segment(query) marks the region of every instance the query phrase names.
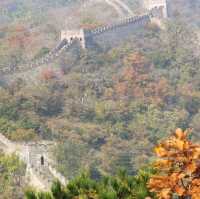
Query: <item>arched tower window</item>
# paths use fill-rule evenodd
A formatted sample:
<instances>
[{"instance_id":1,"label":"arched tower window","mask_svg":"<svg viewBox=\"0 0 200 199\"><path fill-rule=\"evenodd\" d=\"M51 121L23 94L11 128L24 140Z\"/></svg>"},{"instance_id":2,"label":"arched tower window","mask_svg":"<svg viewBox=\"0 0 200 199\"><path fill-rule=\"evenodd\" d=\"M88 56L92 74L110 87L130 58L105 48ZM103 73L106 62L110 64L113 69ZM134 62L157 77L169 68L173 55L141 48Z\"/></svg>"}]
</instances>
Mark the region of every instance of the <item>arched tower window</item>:
<instances>
[{"instance_id":1,"label":"arched tower window","mask_svg":"<svg viewBox=\"0 0 200 199\"><path fill-rule=\"evenodd\" d=\"M41 164L43 167L44 163L44 158L45 157L41 156Z\"/></svg>"}]
</instances>

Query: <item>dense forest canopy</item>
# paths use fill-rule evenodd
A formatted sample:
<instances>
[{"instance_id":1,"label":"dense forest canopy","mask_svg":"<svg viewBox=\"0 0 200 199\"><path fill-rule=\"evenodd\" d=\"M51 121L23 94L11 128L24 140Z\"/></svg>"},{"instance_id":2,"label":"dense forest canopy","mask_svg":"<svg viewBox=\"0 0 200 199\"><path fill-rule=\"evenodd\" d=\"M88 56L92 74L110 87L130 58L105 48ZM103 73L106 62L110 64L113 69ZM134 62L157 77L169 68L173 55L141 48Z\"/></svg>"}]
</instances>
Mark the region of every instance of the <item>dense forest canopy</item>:
<instances>
[{"instance_id":1,"label":"dense forest canopy","mask_svg":"<svg viewBox=\"0 0 200 199\"><path fill-rule=\"evenodd\" d=\"M70 179L77 175L83 170L89 170L95 180L104 175L115 175L120 168L126 169L129 175L135 175L139 168L151 161L154 157L152 151L153 146L159 141L165 139L176 127L187 128L193 128L192 140L199 140L200 122L200 73L199 18L200 0L169 1L170 19L164 22L164 28L160 28L155 24L150 24L136 31L126 40L111 45L105 42L99 42L96 49L83 50L76 47L65 53L52 63L46 65L36 78L34 84L25 81L21 78L9 83L2 77L0 83L0 132L8 138L17 142L26 141L52 140L60 144L54 150L52 155L57 165L57 169L65 176ZM31 60L36 60L50 51L59 42L61 29L69 29L107 24L120 19L116 12L106 4L100 1L94 2L62 0L1 0L0 5L0 67L11 66L17 66ZM140 1L125 1L135 13L142 13ZM6 187L12 187L8 182ZM32 76L31 70L27 75Z\"/></svg>"}]
</instances>

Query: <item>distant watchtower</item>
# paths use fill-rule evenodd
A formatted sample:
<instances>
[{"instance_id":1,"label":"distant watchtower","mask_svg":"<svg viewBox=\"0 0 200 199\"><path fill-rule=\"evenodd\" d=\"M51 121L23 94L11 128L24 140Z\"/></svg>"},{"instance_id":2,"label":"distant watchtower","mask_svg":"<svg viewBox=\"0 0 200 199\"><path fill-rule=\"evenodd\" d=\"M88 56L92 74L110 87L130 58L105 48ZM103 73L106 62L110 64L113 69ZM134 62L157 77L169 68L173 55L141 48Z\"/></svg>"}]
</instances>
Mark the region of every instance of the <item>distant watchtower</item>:
<instances>
[{"instance_id":1,"label":"distant watchtower","mask_svg":"<svg viewBox=\"0 0 200 199\"><path fill-rule=\"evenodd\" d=\"M71 42L76 39L77 40L79 40L82 48L84 49L86 47L85 44L85 31L82 29L78 30L65 30L61 31L61 40L65 39L69 42Z\"/></svg>"},{"instance_id":2,"label":"distant watchtower","mask_svg":"<svg viewBox=\"0 0 200 199\"><path fill-rule=\"evenodd\" d=\"M153 9L154 8L162 8L162 14L164 18L167 18L168 16L167 1L168 0L144 0L144 8L148 9L149 10Z\"/></svg>"}]
</instances>

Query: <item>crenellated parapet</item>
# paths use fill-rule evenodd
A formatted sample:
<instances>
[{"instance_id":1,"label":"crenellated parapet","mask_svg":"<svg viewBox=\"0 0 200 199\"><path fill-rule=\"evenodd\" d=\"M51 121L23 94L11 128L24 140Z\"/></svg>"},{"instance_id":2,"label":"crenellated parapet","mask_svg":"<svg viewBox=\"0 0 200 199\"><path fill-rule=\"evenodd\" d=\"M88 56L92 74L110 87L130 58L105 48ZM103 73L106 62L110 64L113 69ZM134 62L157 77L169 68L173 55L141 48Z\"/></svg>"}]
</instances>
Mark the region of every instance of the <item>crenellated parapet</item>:
<instances>
[{"instance_id":1,"label":"crenellated parapet","mask_svg":"<svg viewBox=\"0 0 200 199\"><path fill-rule=\"evenodd\" d=\"M163 17L167 17L167 0L145 0L146 3L144 4L148 11L144 14L139 16L133 16L123 19L118 22L110 24L105 26L101 26L94 29L89 30L85 29L73 30L62 30L60 35L61 40L57 46L43 57L40 59L28 62L18 66L12 67L4 67L0 72L1 74L9 76L14 72L17 77L16 71L23 80L27 76L25 72L32 69L33 70L38 69L42 66L51 62L61 55L63 51L64 52L72 47L74 43L78 42L83 49L87 48L94 45L89 45L96 42L97 36L102 35L105 33L121 33L120 37L126 34L128 29L130 32L134 31L135 27L140 27L144 26L152 21L151 18L158 19L162 19ZM107 34L106 37L110 37ZM110 38L105 38L108 40Z\"/></svg>"},{"instance_id":2,"label":"crenellated parapet","mask_svg":"<svg viewBox=\"0 0 200 199\"><path fill-rule=\"evenodd\" d=\"M57 46L44 56L41 58L37 60L31 61L21 65L19 65L16 67L4 67L0 72L1 73L5 75L14 73L15 72L19 72L17 73L24 72L31 69L35 69L42 65L50 63L58 57L65 51L69 49L74 44L76 40L73 40L69 42L65 39L63 39Z\"/></svg>"},{"instance_id":3,"label":"crenellated parapet","mask_svg":"<svg viewBox=\"0 0 200 199\"><path fill-rule=\"evenodd\" d=\"M116 31L114 30L119 29L125 26L134 25L144 25L150 22L150 14L144 14L146 15L137 16L126 18L120 21L120 22L105 26L96 28L96 29L90 31L91 35L91 36L95 36L99 34L101 34L105 32L112 31Z\"/></svg>"},{"instance_id":4,"label":"crenellated parapet","mask_svg":"<svg viewBox=\"0 0 200 199\"><path fill-rule=\"evenodd\" d=\"M167 8L166 0L147 0L146 4L145 4L148 11L147 13L139 16L133 16L126 18L123 19L118 22L106 25L107 26L101 26L91 30L86 30L82 29L78 30L73 30L61 31L61 40L65 39L69 42L75 40L73 39L77 39L81 44L82 48L87 48L87 44L92 38L107 32L113 32L113 33L117 30L123 29L123 27L128 27L128 26L132 27L135 25L140 27L145 25L151 22L151 18L158 18L160 19L164 17L167 17L167 12L166 8Z\"/></svg>"}]
</instances>

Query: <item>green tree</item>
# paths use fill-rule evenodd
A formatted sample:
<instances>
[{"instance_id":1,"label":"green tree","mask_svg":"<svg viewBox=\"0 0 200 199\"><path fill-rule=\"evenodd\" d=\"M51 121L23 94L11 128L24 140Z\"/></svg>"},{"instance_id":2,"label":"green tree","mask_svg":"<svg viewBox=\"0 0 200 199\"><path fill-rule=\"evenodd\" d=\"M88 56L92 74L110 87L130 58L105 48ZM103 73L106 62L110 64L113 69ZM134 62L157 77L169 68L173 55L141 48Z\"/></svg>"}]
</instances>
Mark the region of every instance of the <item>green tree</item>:
<instances>
[{"instance_id":1,"label":"green tree","mask_svg":"<svg viewBox=\"0 0 200 199\"><path fill-rule=\"evenodd\" d=\"M14 198L18 199L22 198L23 194L23 188L25 185L24 181L25 179L25 165L14 155L12 155L8 156L0 152L0 194L1 198L8 199Z\"/></svg>"}]
</instances>

